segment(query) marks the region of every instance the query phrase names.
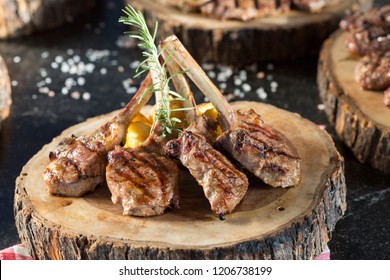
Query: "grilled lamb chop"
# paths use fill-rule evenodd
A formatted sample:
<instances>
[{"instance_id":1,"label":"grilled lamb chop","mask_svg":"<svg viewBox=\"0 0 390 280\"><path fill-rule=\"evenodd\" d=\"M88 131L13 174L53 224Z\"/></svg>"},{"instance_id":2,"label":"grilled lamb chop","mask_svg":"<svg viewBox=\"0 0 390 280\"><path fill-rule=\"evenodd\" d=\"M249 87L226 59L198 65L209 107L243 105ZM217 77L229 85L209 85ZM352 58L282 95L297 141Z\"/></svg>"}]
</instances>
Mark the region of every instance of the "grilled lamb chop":
<instances>
[{"instance_id":1,"label":"grilled lamb chop","mask_svg":"<svg viewBox=\"0 0 390 280\"><path fill-rule=\"evenodd\" d=\"M194 122L183 132L179 138L169 141L166 146L166 150L169 155L179 158L182 164L187 167L191 174L203 188L206 197L210 203L212 211L221 216L227 213L231 213L241 201L246 193L249 184L246 175L240 171L220 152L213 147L206 139L202 132L198 131Z\"/></svg>"},{"instance_id":2,"label":"grilled lamb chop","mask_svg":"<svg viewBox=\"0 0 390 280\"><path fill-rule=\"evenodd\" d=\"M347 48L353 53L360 55L365 55L373 53L383 53L390 50L390 5L381 7L380 9L371 9L367 11L356 12L356 13L343 19L340 23L340 28L350 33L346 42Z\"/></svg>"},{"instance_id":3,"label":"grilled lamb chop","mask_svg":"<svg viewBox=\"0 0 390 280\"><path fill-rule=\"evenodd\" d=\"M251 111L245 113L239 112L235 113L216 87L175 36L171 36L162 43L164 48L168 53L172 53L173 60L183 69L190 69L187 74L199 89L207 96L219 113L219 122L224 133L216 141L221 147L238 161L245 167L268 184L274 187L280 186L284 187L298 185L300 178L300 160L291 147L291 144L270 128L266 128L262 123L261 118L255 112ZM240 145L238 146L233 142L239 140ZM245 120L245 116L250 118ZM230 148L234 146L234 150Z\"/></svg>"},{"instance_id":4,"label":"grilled lamb chop","mask_svg":"<svg viewBox=\"0 0 390 280\"><path fill-rule=\"evenodd\" d=\"M124 140L127 128L131 121L152 95L148 93L142 98L147 88L151 85L152 80L149 74L143 82L137 92L131 100L113 119L106 123L90 134L78 137L74 136L63 139L55 150L49 154L50 161L43 173L43 178L50 194L55 195L73 197L79 197L88 192L92 192L98 185L104 182L106 159L107 153Z\"/></svg>"},{"instance_id":5,"label":"grilled lamb chop","mask_svg":"<svg viewBox=\"0 0 390 280\"><path fill-rule=\"evenodd\" d=\"M225 213L231 213L243 198L246 193L249 184L246 175L240 171L220 152L213 147L210 141L216 137L213 134L217 126L204 116L197 117L196 107L194 105L192 112L187 112L187 120L191 123L177 139L171 140L166 144L165 149L167 154L180 159L181 163L187 168L203 189L206 197L209 201L212 210L223 219ZM173 77L173 81L176 88L191 104L195 105L189 85L182 75ZM165 59L168 68L171 74L180 72L180 68L174 61L169 58L169 54L163 51L162 54Z\"/></svg>"},{"instance_id":6,"label":"grilled lamb chop","mask_svg":"<svg viewBox=\"0 0 390 280\"><path fill-rule=\"evenodd\" d=\"M243 112L239 110L235 112L236 116L237 126L230 130L225 131L216 141L216 145L230 154L246 168L266 183L274 187L279 186L285 187L290 186L297 185L299 181L299 171L300 173L299 161L295 149L291 143L280 134L265 125L261 117L252 110Z\"/></svg>"},{"instance_id":7,"label":"grilled lamb chop","mask_svg":"<svg viewBox=\"0 0 390 280\"><path fill-rule=\"evenodd\" d=\"M146 141L141 146L134 148L125 148L118 146L108 154L108 163L106 171L106 177L107 183L112 195L111 199L114 204L121 203L124 209L123 215L146 216L162 215L170 206L177 206L179 201L178 188L179 169L175 163L164 155L163 146L166 142L166 138L158 137L157 133L152 133Z\"/></svg>"},{"instance_id":8,"label":"grilled lamb chop","mask_svg":"<svg viewBox=\"0 0 390 280\"><path fill-rule=\"evenodd\" d=\"M107 183L112 195L111 199L114 204L121 203L124 209L123 214L137 216L151 216L160 215L164 213L166 209L172 206L178 206L179 200L178 192L179 170L175 162L165 155L164 147L166 143L172 136L168 135L164 137L162 136L162 126L157 123L152 132L143 144L135 148L126 148L117 146L114 151L108 153L108 162L106 176ZM160 86L161 81L156 71L150 71L155 89L156 104L159 104L162 99L162 94ZM164 89L167 93L167 88Z\"/></svg>"}]
</instances>

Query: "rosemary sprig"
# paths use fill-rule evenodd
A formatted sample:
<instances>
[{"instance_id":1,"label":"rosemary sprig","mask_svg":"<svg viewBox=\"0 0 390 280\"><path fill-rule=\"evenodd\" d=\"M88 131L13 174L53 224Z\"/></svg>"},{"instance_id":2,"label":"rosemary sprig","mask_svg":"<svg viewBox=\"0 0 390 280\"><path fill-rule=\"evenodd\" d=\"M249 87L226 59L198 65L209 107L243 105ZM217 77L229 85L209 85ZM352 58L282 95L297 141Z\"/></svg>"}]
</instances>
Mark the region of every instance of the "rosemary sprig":
<instances>
[{"instance_id":1,"label":"rosemary sprig","mask_svg":"<svg viewBox=\"0 0 390 280\"><path fill-rule=\"evenodd\" d=\"M136 11L131 5L127 5L122 11L127 15L120 17L119 22L129 25L135 28L135 30L126 32L129 36L139 40L141 42L137 45L144 51L142 53L145 58L139 65L137 68L135 77L139 76L144 73L150 71L152 72L154 82L152 86L148 88L148 91L154 91L156 98L156 105L155 116L151 131L153 131L157 123L160 123L163 129L161 134L165 136L179 131L175 128L176 124L181 122L181 120L177 118L171 117L171 112L175 110L170 109L170 102L176 100L183 100L183 98L177 93L169 89L169 83L172 77L168 77L165 67L165 61L162 65L160 62L160 54L161 54L155 44L158 27L158 23L156 20L153 35L150 33L144 17L140 11ZM184 110L187 108L181 108Z\"/></svg>"}]
</instances>

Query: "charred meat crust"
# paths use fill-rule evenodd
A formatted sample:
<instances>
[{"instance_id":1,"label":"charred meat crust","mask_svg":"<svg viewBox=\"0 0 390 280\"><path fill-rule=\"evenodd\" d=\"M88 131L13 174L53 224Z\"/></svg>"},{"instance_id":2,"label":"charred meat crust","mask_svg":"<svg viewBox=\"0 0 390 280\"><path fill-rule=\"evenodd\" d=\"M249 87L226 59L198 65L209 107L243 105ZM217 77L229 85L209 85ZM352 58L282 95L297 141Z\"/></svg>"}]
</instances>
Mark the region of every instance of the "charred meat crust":
<instances>
[{"instance_id":1,"label":"charred meat crust","mask_svg":"<svg viewBox=\"0 0 390 280\"><path fill-rule=\"evenodd\" d=\"M94 190L96 185L104 183L104 176L103 176L106 164L105 157L90 149L81 141L77 137L73 136L72 137L63 139L55 151L49 154L49 165L44 169L43 178L48 188L48 192L53 195L59 195L73 197L77 197Z\"/></svg>"},{"instance_id":2,"label":"charred meat crust","mask_svg":"<svg viewBox=\"0 0 390 280\"><path fill-rule=\"evenodd\" d=\"M132 149L128 149L118 146L112 151L108 153L108 163L106 171L106 175L107 183L112 195L112 200L114 204L121 203L124 209L123 215L146 216L161 215L165 210L173 205L178 205L178 184L179 170L177 166L173 161L166 157L150 151L141 147Z\"/></svg>"},{"instance_id":3,"label":"charred meat crust","mask_svg":"<svg viewBox=\"0 0 390 280\"><path fill-rule=\"evenodd\" d=\"M210 144L203 135L194 129L194 125L183 132L181 136L177 139L169 141L165 146L167 154L174 156L179 158L184 166L188 168L193 177L197 180L200 186L202 186L206 197L210 203L212 211L219 214L231 213L240 202L246 193L248 186L248 180L244 173L240 171L221 153Z\"/></svg>"}]
</instances>

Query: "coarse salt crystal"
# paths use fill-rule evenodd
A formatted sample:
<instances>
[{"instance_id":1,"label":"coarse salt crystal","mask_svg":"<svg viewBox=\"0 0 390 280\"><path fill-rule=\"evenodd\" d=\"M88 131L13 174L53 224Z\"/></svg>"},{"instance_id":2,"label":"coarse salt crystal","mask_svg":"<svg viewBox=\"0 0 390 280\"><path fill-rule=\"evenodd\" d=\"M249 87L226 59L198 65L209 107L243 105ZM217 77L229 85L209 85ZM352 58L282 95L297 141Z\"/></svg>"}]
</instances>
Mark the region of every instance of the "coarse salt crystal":
<instances>
[{"instance_id":1,"label":"coarse salt crystal","mask_svg":"<svg viewBox=\"0 0 390 280\"><path fill-rule=\"evenodd\" d=\"M234 79L234 85L239 86L244 82L240 79L241 78L236 77Z\"/></svg>"},{"instance_id":2,"label":"coarse salt crystal","mask_svg":"<svg viewBox=\"0 0 390 280\"><path fill-rule=\"evenodd\" d=\"M259 98L263 100L267 98L267 94L264 89L264 88L261 87L257 89L256 92Z\"/></svg>"},{"instance_id":3,"label":"coarse salt crystal","mask_svg":"<svg viewBox=\"0 0 390 280\"><path fill-rule=\"evenodd\" d=\"M70 69L69 65L65 62L64 61L61 65L61 72L66 73L68 73Z\"/></svg>"},{"instance_id":4,"label":"coarse salt crystal","mask_svg":"<svg viewBox=\"0 0 390 280\"><path fill-rule=\"evenodd\" d=\"M252 91L251 90L252 88L251 87L248 83L244 83L243 85L242 83L242 89L246 92Z\"/></svg>"},{"instance_id":5,"label":"coarse salt crystal","mask_svg":"<svg viewBox=\"0 0 390 280\"><path fill-rule=\"evenodd\" d=\"M244 81L248 80L247 79L247 72L244 70L240 70L239 75L240 79Z\"/></svg>"},{"instance_id":6,"label":"coarse salt crystal","mask_svg":"<svg viewBox=\"0 0 390 280\"><path fill-rule=\"evenodd\" d=\"M16 63L20 63L21 61L21 57L20 56L17 56L13 57L13 62Z\"/></svg>"},{"instance_id":7,"label":"coarse salt crystal","mask_svg":"<svg viewBox=\"0 0 390 280\"><path fill-rule=\"evenodd\" d=\"M44 59L48 57L49 56L49 52L47 51L45 51L41 53L41 58Z\"/></svg>"},{"instance_id":8,"label":"coarse salt crystal","mask_svg":"<svg viewBox=\"0 0 390 280\"><path fill-rule=\"evenodd\" d=\"M62 56L56 56L54 60L55 62L59 64L63 62L63 60L64 60Z\"/></svg>"},{"instance_id":9,"label":"coarse salt crystal","mask_svg":"<svg viewBox=\"0 0 390 280\"><path fill-rule=\"evenodd\" d=\"M84 92L82 95L83 100L87 101L91 99L91 94L88 92Z\"/></svg>"},{"instance_id":10,"label":"coarse salt crystal","mask_svg":"<svg viewBox=\"0 0 390 280\"><path fill-rule=\"evenodd\" d=\"M95 65L91 63L87 63L85 66L85 70L89 73L92 73L94 71Z\"/></svg>"},{"instance_id":11,"label":"coarse salt crystal","mask_svg":"<svg viewBox=\"0 0 390 280\"><path fill-rule=\"evenodd\" d=\"M257 73L256 76L258 79L264 79L265 75L265 73L261 71Z\"/></svg>"},{"instance_id":12,"label":"coarse salt crystal","mask_svg":"<svg viewBox=\"0 0 390 280\"><path fill-rule=\"evenodd\" d=\"M139 66L140 62L136 60L130 63L130 68L133 69L137 68Z\"/></svg>"},{"instance_id":13,"label":"coarse salt crystal","mask_svg":"<svg viewBox=\"0 0 390 280\"><path fill-rule=\"evenodd\" d=\"M47 94L49 92L49 88L47 87L42 87L38 89L39 92L45 94Z\"/></svg>"},{"instance_id":14,"label":"coarse salt crystal","mask_svg":"<svg viewBox=\"0 0 390 280\"><path fill-rule=\"evenodd\" d=\"M271 71L274 70L274 65L272 63L268 63L266 67L268 71L269 70Z\"/></svg>"},{"instance_id":15,"label":"coarse salt crystal","mask_svg":"<svg viewBox=\"0 0 390 280\"><path fill-rule=\"evenodd\" d=\"M79 91L74 91L70 94L71 98L76 99L76 100L80 98L81 95Z\"/></svg>"},{"instance_id":16,"label":"coarse salt crystal","mask_svg":"<svg viewBox=\"0 0 390 280\"><path fill-rule=\"evenodd\" d=\"M41 70L40 68L40 73L41 77L46 77L48 74L46 70L42 68Z\"/></svg>"},{"instance_id":17,"label":"coarse salt crystal","mask_svg":"<svg viewBox=\"0 0 390 280\"><path fill-rule=\"evenodd\" d=\"M325 104L318 104L317 107L317 109L323 111L321 110L325 110Z\"/></svg>"},{"instance_id":18,"label":"coarse salt crystal","mask_svg":"<svg viewBox=\"0 0 390 280\"><path fill-rule=\"evenodd\" d=\"M103 67L103 68L100 69L100 74L104 75L107 74L107 69Z\"/></svg>"},{"instance_id":19,"label":"coarse salt crystal","mask_svg":"<svg viewBox=\"0 0 390 280\"><path fill-rule=\"evenodd\" d=\"M220 83L219 86L220 89L226 89L227 85L226 83Z\"/></svg>"},{"instance_id":20,"label":"coarse salt crystal","mask_svg":"<svg viewBox=\"0 0 390 280\"><path fill-rule=\"evenodd\" d=\"M85 81L86 81L84 77L78 77L77 79L77 83L80 87L81 86L85 85Z\"/></svg>"},{"instance_id":21,"label":"coarse salt crystal","mask_svg":"<svg viewBox=\"0 0 390 280\"><path fill-rule=\"evenodd\" d=\"M210 71L209 70L208 75L211 79L214 79L216 77L216 73L214 71Z\"/></svg>"},{"instance_id":22,"label":"coarse salt crystal","mask_svg":"<svg viewBox=\"0 0 390 280\"><path fill-rule=\"evenodd\" d=\"M67 87L63 87L61 90L61 92L63 95L67 95L69 93L69 89Z\"/></svg>"},{"instance_id":23,"label":"coarse salt crystal","mask_svg":"<svg viewBox=\"0 0 390 280\"><path fill-rule=\"evenodd\" d=\"M202 63L202 67L205 71L209 71L214 69L215 67L215 65L210 63L204 63L203 65Z\"/></svg>"},{"instance_id":24,"label":"coarse salt crystal","mask_svg":"<svg viewBox=\"0 0 390 280\"><path fill-rule=\"evenodd\" d=\"M75 55L73 56L73 60L75 63L79 63L81 61L81 57L79 55Z\"/></svg>"}]
</instances>

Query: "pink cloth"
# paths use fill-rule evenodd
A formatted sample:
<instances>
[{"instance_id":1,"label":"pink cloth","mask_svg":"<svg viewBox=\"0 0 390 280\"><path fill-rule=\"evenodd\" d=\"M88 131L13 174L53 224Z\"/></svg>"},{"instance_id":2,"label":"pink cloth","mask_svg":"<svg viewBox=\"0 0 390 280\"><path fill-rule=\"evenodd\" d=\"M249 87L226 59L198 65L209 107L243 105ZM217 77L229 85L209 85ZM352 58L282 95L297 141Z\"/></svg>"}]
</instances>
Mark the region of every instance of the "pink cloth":
<instances>
[{"instance_id":1,"label":"pink cloth","mask_svg":"<svg viewBox=\"0 0 390 280\"><path fill-rule=\"evenodd\" d=\"M23 244L18 244L0 251L0 260L32 260L34 259L30 256L28 251ZM328 247L327 246L323 253L318 256L315 260L330 260L330 252Z\"/></svg>"},{"instance_id":2,"label":"pink cloth","mask_svg":"<svg viewBox=\"0 0 390 280\"><path fill-rule=\"evenodd\" d=\"M28 251L23 244L19 244L14 246L13 246L0 251L0 260L31 260L34 259L30 256Z\"/></svg>"}]
</instances>

